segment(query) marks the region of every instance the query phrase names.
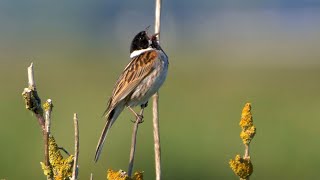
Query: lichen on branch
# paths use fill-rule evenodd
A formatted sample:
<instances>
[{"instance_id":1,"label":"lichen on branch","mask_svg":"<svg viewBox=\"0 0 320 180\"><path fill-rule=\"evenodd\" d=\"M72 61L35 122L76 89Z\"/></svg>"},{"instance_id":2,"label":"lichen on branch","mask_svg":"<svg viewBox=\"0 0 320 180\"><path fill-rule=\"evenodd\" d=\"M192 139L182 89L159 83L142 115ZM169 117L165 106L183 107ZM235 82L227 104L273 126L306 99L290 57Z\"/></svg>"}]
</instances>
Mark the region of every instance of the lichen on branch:
<instances>
[{"instance_id":1,"label":"lichen on branch","mask_svg":"<svg viewBox=\"0 0 320 180\"><path fill-rule=\"evenodd\" d=\"M254 125L253 124L253 119L251 111L251 105L250 103L246 103L242 111L240 123L239 124L242 130L240 134L240 138L242 139L243 143L245 146L245 152L243 157L239 156L241 155L236 155L235 158L230 160L229 163L230 167L234 172L236 175L240 177L240 179L244 179L248 180L250 176L253 172L253 165L252 165L250 156L249 151L249 146L256 133L256 129Z\"/></svg>"},{"instance_id":2,"label":"lichen on branch","mask_svg":"<svg viewBox=\"0 0 320 180\"><path fill-rule=\"evenodd\" d=\"M63 157L58 146L55 141L54 137L50 135L49 140L49 160L51 167L52 168L45 166L45 164L41 162L41 165L45 175L47 176L49 175L53 175L54 179L57 180L61 180L70 179L72 176L73 164L73 160L74 156L72 155L68 156L67 158L63 158Z\"/></svg>"},{"instance_id":3,"label":"lichen on branch","mask_svg":"<svg viewBox=\"0 0 320 180\"><path fill-rule=\"evenodd\" d=\"M107 176L107 180L143 180L143 172L135 172L133 177L129 177L126 172L122 170L116 171L114 171L110 169L108 169Z\"/></svg>"},{"instance_id":4,"label":"lichen on branch","mask_svg":"<svg viewBox=\"0 0 320 180\"><path fill-rule=\"evenodd\" d=\"M231 168L237 176L238 176L243 179L245 179L251 175L253 171L253 167L251 162L250 159L245 159L240 156L241 155L236 155L235 159L230 160L229 164Z\"/></svg>"},{"instance_id":5,"label":"lichen on branch","mask_svg":"<svg viewBox=\"0 0 320 180\"><path fill-rule=\"evenodd\" d=\"M240 123L239 124L242 129L242 132L240 133L240 137L245 145L249 145L251 141L255 135L256 133L256 129L254 125L253 124L253 120L251 110L251 105L250 103L246 103L242 111Z\"/></svg>"}]
</instances>

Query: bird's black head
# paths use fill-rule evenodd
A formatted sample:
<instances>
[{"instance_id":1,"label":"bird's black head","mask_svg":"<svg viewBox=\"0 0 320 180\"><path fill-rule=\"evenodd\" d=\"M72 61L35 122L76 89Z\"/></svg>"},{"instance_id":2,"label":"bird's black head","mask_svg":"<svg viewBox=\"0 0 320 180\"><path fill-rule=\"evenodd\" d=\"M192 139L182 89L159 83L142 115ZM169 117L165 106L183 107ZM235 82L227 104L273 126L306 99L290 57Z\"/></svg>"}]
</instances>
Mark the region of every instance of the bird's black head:
<instances>
[{"instance_id":1,"label":"bird's black head","mask_svg":"<svg viewBox=\"0 0 320 180\"><path fill-rule=\"evenodd\" d=\"M140 32L133 38L130 49L130 53L131 53L136 50L146 49L150 46L149 41L149 36L148 38L147 33L146 31L142 31Z\"/></svg>"}]
</instances>

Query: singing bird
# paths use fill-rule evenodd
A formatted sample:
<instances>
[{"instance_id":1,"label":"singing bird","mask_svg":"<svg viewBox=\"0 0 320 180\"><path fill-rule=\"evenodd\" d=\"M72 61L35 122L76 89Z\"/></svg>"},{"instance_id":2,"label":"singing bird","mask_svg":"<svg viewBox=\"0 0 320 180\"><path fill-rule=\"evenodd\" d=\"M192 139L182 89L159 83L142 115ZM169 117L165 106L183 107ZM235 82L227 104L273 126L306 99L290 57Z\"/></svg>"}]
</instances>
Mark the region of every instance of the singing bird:
<instances>
[{"instance_id":1,"label":"singing bird","mask_svg":"<svg viewBox=\"0 0 320 180\"><path fill-rule=\"evenodd\" d=\"M130 56L131 60L125 68L118 79L113 89L111 98L109 99L107 108L104 114L106 118L106 123L101 134L96 150L94 162L97 162L101 153L107 135L109 130L125 107L126 107L133 112L137 119L142 119L142 116L136 113L132 108L136 106L141 106L142 112L147 105L149 98L157 92L164 82L166 78L169 64L168 57L159 44L156 37L159 35L155 34L149 37L146 30L138 33L132 40L130 48Z\"/></svg>"}]
</instances>

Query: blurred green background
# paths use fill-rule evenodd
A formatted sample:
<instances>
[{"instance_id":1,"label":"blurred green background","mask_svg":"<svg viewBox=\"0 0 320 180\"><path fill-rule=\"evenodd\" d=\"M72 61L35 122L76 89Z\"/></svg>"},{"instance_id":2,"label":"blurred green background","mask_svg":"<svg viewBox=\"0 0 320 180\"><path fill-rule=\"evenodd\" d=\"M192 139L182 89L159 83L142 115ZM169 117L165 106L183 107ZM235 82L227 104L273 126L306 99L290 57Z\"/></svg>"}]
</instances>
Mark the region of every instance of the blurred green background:
<instances>
[{"instance_id":1,"label":"blurred green background","mask_svg":"<svg viewBox=\"0 0 320 180\"><path fill-rule=\"evenodd\" d=\"M242 108L246 102L252 102L254 121L258 132L251 145L251 155L254 167L253 179L317 179L319 167L320 91L320 1L284 0L238 1L234 0L196 1L163 1L161 37L162 46L170 58L169 77L160 92L160 118L163 179L177 180L188 179L238 179L229 168L228 161L239 153L243 154L244 149L239 137L240 129L238 125ZM43 159L43 147L40 129L33 115L24 108L21 92L27 85L27 66L34 61L36 82L42 101L51 98L54 104L52 131L59 145L73 153L73 113L78 112L80 129L80 179L89 179L90 173L94 173L94 179L104 179L108 168L127 170L133 117L127 110L122 113L110 132L99 162L94 165L93 160L96 145L105 121L101 117L116 79L128 62L130 41L135 34L149 25L153 25L154 17L154 1L109 1L95 0L41 1L35 0L23 1L1 0L0 5L0 77L1 84L0 103L0 179L45 179L39 164ZM145 171L145 179L154 179L154 164L151 105L145 113L145 122L139 127L137 150L134 169Z\"/></svg>"}]
</instances>

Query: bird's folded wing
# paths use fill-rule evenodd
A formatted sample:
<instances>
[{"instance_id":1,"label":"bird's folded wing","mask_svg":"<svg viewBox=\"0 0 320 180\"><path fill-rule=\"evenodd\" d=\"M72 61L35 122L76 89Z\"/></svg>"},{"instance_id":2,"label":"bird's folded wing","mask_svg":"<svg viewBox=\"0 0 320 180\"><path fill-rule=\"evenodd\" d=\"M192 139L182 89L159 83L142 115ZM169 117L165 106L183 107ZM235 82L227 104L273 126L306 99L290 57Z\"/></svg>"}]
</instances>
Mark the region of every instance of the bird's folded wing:
<instances>
[{"instance_id":1,"label":"bird's folded wing","mask_svg":"<svg viewBox=\"0 0 320 180\"><path fill-rule=\"evenodd\" d=\"M126 67L116 83L112 95L109 107L108 109L112 109L115 106L123 99L135 89L144 78L154 70L155 65L158 58L158 54L156 50L151 50L153 51L148 51L134 58Z\"/></svg>"}]
</instances>

